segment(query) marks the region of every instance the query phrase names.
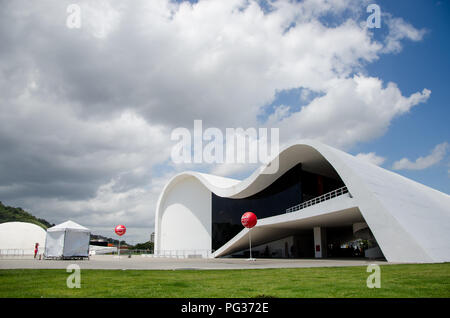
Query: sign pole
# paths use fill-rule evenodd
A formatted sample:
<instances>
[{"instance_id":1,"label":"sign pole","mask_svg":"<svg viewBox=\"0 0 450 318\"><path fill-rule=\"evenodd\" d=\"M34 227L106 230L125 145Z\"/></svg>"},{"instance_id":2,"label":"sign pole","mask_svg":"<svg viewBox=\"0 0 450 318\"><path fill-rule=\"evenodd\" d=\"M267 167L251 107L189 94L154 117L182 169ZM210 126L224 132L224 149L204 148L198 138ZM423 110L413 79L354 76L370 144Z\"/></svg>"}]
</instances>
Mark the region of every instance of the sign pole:
<instances>
[{"instance_id":1,"label":"sign pole","mask_svg":"<svg viewBox=\"0 0 450 318\"><path fill-rule=\"evenodd\" d=\"M241 222L243 226L249 229L248 231L249 237L249 261L253 261L256 259L253 259L252 255L251 236L251 229L255 226L257 222L257 218L255 214L251 212L246 212L242 215L241 220Z\"/></svg>"},{"instance_id":2,"label":"sign pole","mask_svg":"<svg viewBox=\"0 0 450 318\"><path fill-rule=\"evenodd\" d=\"M117 225L115 228L115 233L119 236L118 253L118 258L120 258L120 240L121 236L125 234L126 232L126 227L123 225Z\"/></svg>"},{"instance_id":3,"label":"sign pole","mask_svg":"<svg viewBox=\"0 0 450 318\"><path fill-rule=\"evenodd\" d=\"M252 260L252 256L251 245L251 227L249 230L249 240L250 254L250 260Z\"/></svg>"}]
</instances>

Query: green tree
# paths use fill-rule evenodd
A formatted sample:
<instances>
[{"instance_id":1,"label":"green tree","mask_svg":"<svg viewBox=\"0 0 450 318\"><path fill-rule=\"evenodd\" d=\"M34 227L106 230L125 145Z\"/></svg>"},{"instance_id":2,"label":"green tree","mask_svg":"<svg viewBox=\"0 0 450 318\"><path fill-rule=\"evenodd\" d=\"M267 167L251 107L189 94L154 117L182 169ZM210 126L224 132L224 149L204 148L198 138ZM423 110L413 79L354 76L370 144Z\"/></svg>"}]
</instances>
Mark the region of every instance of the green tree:
<instances>
[{"instance_id":1,"label":"green tree","mask_svg":"<svg viewBox=\"0 0 450 318\"><path fill-rule=\"evenodd\" d=\"M144 243L139 243L134 246L134 249L149 250L152 254L154 250L154 243L149 241Z\"/></svg>"},{"instance_id":2,"label":"green tree","mask_svg":"<svg viewBox=\"0 0 450 318\"><path fill-rule=\"evenodd\" d=\"M0 202L0 223L13 222L24 222L36 224L44 229L46 229L54 225L47 221L43 219L39 218L39 219L19 207L13 207L7 206Z\"/></svg>"}]
</instances>

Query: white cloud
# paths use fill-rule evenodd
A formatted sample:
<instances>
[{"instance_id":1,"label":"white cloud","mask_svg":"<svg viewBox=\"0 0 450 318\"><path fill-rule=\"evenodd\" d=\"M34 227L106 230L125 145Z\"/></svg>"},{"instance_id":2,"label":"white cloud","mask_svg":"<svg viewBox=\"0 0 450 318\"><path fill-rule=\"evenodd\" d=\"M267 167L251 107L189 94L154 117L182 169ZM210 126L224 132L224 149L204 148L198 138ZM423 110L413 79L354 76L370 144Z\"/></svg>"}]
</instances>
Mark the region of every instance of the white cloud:
<instances>
[{"instance_id":1,"label":"white cloud","mask_svg":"<svg viewBox=\"0 0 450 318\"><path fill-rule=\"evenodd\" d=\"M421 41L426 32L427 31L423 29L419 30L414 27L410 24L406 22L401 18L393 18L390 14L386 14L383 18L385 18L387 22L386 22L389 28L389 32L388 36L384 40L385 45L382 52L389 53L397 53L401 51L402 47L401 41L405 39L417 42L417 41Z\"/></svg>"},{"instance_id":2,"label":"white cloud","mask_svg":"<svg viewBox=\"0 0 450 318\"><path fill-rule=\"evenodd\" d=\"M394 170L422 170L430 167L440 162L445 156L449 147L448 141L443 143L439 144L434 148L430 154L424 157L419 157L413 162L407 158L402 158L401 160L394 162L393 167Z\"/></svg>"},{"instance_id":3,"label":"white cloud","mask_svg":"<svg viewBox=\"0 0 450 318\"><path fill-rule=\"evenodd\" d=\"M102 39L107 37L113 30L117 28L120 22L121 11L125 9L123 4L119 3L111 3L110 1L102 0L98 0L94 2L84 2L81 8L81 17L84 22L82 25L83 28L87 28L91 33L95 37Z\"/></svg>"},{"instance_id":4,"label":"white cloud","mask_svg":"<svg viewBox=\"0 0 450 318\"><path fill-rule=\"evenodd\" d=\"M206 127L256 127L261 124L279 127L283 143L294 142L301 138L317 139L340 147L351 147L354 143L370 140L385 133L393 119L428 99L430 92L427 88L405 97L394 83L383 84L383 80L366 74L364 66L391 52L398 52L404 40L420 41L424 33L401 19L390 18L388 25L388 37L377 41L360 22L365 21L367 1L351 0L270 1L264 9L256 1L238 0L208 0L193 4L166 0L136 1L119 4L111 1L77 1L82 10L82 29L68 29L65 24L66 10L71 1L47 1L33 2L17 0L0 4L0 132L0 197L7 203L28 208L38 216L57 222L70 218L94 229L108 228L119 222L136 226L146 224L137 233L146 241L153 222L155 205L159 192L169 175L183 167L170 164L170 131L177 126L192 127L194 119L202 119ZM261 120L261 114L280 91L301 88L304 107L298 111L291 105L278 105ZM248 173L247 167L225 166L214 167L192 166L196 170L207 170L224 175ZM333 24L325 23L326 17L332 17Z\"/></svg>"},{"instance_id":5,"label":"white cloud","mask_svg":"<svg viewBox=\"0 0 450 318\"><path fill-rule=\"evenodd\" d=\"M407 97L403 96L397 86L391 82L384 87L380 79L356 74L353 78L335 79L325 90L325 95L314 99L311 103L287 117L282 118L278 123L271 123L280 127L284 143L292 143L300 139L316 139L325 143L343 148L348 148L358 142L368 141L384 134L387 130L392 119L405 113L418 104L426 101L432 93L427 89L413 94Z\"/></svg>"},{"instance_id":6,"label":"white cloud","mask_svg":"<svg viewBox=\"0 0 450 318\"><path fill-rule=\"evenodd\" d=\"M36 36L35 31L25 35L21 40L29 46L25 51L33 51L32 59L48 90L77 102L82 110L91 116L96 113L107 114L124 107L133 107L148 119L177 126L190 124L194 118L201 118L220 128L223 123L254 126L261 107L273 100L276 91L297 87L319 92L330 86L335 79L344 78L367 63L379 58L384 44L373 40L368 30L360 26L353 16L337 19L343 21L332 27L325 26L320 20L324 15L337 16L347 10L366 9L359 1L311 1L299 2L281 1L272 3L273 8L268 14L254 1L234 0L230 1L214 0L191 4L157 0L153 1L136 1L126 6L111 6L106 2L96 5L80 0L83 20L81 29L71 30L55 24L59 20L40 17L61 14L63 8L36 7L31 9L39 26L36 30L45 34ZM56 55L48 51L55 43L61 44Z\"/></svg>"},{"instance_id":7,"label":"white cloud","mask_svg":"<svg viewBox=\"0 0 450 318\"><path fill-rule=\"evenodd\" d=\"M372 152L368 153L360 153L355 156L357 158L370 163L380 166L385 162L386 158L376 155L376 153Z\"/></svg>"},{"instance_id":8,"label":"white cloud","mask_svg":"<svg viewBox=\"0 0 450 318\"><path fill-rule=\"evenodd\" d=\"M150 231L154 226L154 215L158 198L164 186L173 174L169 173L158 177L152 177L147 183L129 188L129 189L117 191L116 186L120 182L119 178L115 178L98 188L93 198L76 200L52 198L29 198L21 202L21 206L32 212L44 211L51 216L50 221L58 223L71 219L91 229L93 233L115 238L114 227L119 224L124 224L127 228L127 232L123 239L130 243L138 243L149 239Z\"/></svg>"},{"instance_id":9,"label":"white cloud","mask_svg":"<svg viewBox=\"0 0 450 318\"><path fill-rule=\"evenodd\" d=\"M209 172L211 174L225 177L229 177L237 175L249 175L255 170L260 167L258 165L240 164L237 163L233 164L230 163L226 164L220 164L213 167L212 168Z\"/></svg>"}]
</instances>

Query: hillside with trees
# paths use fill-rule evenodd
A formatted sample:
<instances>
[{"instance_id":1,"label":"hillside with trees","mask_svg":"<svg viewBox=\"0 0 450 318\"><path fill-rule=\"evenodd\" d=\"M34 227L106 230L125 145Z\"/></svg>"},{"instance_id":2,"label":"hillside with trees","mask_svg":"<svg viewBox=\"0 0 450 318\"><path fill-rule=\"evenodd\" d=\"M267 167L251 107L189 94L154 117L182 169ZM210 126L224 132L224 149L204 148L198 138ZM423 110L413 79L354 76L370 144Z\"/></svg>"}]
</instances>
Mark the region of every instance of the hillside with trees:
<instances>
[{"instance_id":1,"label":"hillside with trees","mask_svg":"<svg viewBox=\"0 0 450 318\"><path fill-rule=\"evenodd\" d=\"M37 218L19 207L12 207L4 205L0 200L0 223L11 222L26 222L35 224L41 227L46 230L48 228L54 226L54 225L44 219Z\"/></svg>"}]
</instances>

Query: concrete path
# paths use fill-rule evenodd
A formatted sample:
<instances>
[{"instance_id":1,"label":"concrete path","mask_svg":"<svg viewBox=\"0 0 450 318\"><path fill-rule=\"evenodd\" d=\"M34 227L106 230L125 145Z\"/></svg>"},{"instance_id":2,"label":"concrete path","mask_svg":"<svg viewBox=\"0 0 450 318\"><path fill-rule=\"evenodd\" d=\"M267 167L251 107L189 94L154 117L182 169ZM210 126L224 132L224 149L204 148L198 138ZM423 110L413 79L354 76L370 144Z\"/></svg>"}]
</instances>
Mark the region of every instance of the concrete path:
<instances>
[{"instance_id":1,"label":"concrete path","mask_svg":"<svg viewBox=\"0 0 450 318\"><path fill-rule=\"evenodd\" d=\"M258 259L255 261L251 261L244 259L222 258L218 259L191 259L159 258L145 257L137 255L130 258L122 255L120 259L116 256L106 255L96 255L87 260L35 260L31 258L0 259L0 269L66 269L69 264L77 264L83 269L150 270L190 270L233 269L250 269L273 268L297 268L320 267L359 266L366 266L370 264L377 264L381 265L392 264L385 261L373 261L362 259Z\"/></svg>"}]
</instances>

